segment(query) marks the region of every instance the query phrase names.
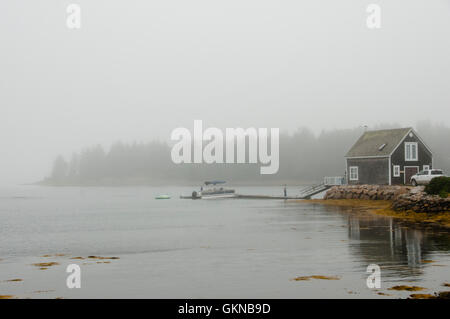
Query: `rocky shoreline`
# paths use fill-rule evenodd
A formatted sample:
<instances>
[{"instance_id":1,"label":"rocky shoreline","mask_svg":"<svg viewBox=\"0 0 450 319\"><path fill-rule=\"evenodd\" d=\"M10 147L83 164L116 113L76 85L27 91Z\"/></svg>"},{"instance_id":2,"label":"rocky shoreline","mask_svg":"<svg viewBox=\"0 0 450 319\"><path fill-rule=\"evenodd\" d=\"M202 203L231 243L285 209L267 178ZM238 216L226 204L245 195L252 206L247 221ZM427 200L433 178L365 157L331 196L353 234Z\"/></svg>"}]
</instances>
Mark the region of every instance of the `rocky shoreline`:
<instances>
[{"instance_id":1,"label":"rocky shoreline","mask_svg":"<svg viewBox=\"0 0 450 319\"><path fill-rule=\"evenodd\" d=\"M325 200L337 200L350 199L391 201L392 205L391 208L395 211L412 211L416 213L433 213L435 214L450 211L450 198L442 198L437 195L429 195L424 192L424 187L422 186L415 187L405 186L371 185L344 185L340 186L334 186L327 191L324 197Z\"/></svg>"}]
</instances>

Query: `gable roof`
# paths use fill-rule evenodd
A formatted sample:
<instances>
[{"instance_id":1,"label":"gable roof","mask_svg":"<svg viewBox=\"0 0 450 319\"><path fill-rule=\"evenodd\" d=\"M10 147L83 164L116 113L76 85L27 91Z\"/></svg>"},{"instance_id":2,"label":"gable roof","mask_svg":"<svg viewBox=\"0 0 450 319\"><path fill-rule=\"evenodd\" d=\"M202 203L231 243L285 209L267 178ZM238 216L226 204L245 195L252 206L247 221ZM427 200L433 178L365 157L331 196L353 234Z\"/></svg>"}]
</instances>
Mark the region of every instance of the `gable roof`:
<instances>
[{"instance_id":1,"label":"gable roof","mask_svg":"<svg viewBox=\"0 0 450 319\"><path fill-rule=\"evenodd\" d=\"M348 152L345 157L358 157L389 156L397 147L406 136L413 128L400 128L398 129L393 129L370 131L365 132L358 140Z\"/></svg>"}]
</instances>

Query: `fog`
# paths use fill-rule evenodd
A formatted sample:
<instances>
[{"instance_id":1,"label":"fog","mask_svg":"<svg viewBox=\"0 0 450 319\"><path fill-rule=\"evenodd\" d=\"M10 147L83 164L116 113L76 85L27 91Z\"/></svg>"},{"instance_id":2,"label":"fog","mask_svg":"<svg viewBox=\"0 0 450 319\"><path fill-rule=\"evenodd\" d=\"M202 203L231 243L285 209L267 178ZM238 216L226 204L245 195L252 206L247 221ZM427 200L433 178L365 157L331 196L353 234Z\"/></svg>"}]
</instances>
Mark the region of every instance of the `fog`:
<instances>
[{"instance_id":1,"label":"fog","mask_svg":"<svg viewBox=\"0 0 450 319\"><path fill-rule=\"evenodd\" d=\"M81 7L82 28L70 31L66 25L66 7L73 1L49 0L36 1L1 0L0 5L0 179L1 185L35 182L50 174L52 161L60 154L69 160L73 154L97 144L106 150L119 141L128 144L136 143L167 142L173 129L180 127L192 128L194 119L202 119L206 127L277 127L287 136L292 136L298 128L307 127L317 139L324 129L330 135L335 130L357 132L367 125L369 129L385 125L438 127L448 134L450 123L450 0L425 1L417 0L377 1L381 6L382 29L371 30L366 27L366 6L375 1L347 0L298 1L292 0L181 0L161 1L116 0L76 1ZM448 154L448 145L439 141L439 153ZM345 153L342 145L336 158ZM441 141L440 133L433 138Z\"/></svg>"},{"instance_id":2,"label":"fog","mask_svg":"<svg viewBox=\"0 0 450 319\"><path fill-rule=\"evenodd\" d=\"M344 155L364 131L364 128L350 129L337 129L323 132L316 136L309 128L301 128L291 135L285 134L281 135L279 141L279 169L270 175L260 174L260 163L249 164L250 152L249 141L247 137L246 163L221 164L176 164L170 160L171 156L170 144L160 142L140 143L116 143L106 150L100 145L92 146L72 155L69 160L60 155L54 161L51 174L43 180L42 184L55 186L105 186L128 185L200 185L207 180L226 180L232 184L249 185L261 184L268 185L297 185L321 182L325 176L345 176ZM419 132L433 152L433 166L450 173L450 149L448 145L448 136L450 136L450 127L433 125L422 121L418 126ZM376 128L391 128L397 125L384 125Z\"/></svg>"}]
</instances>

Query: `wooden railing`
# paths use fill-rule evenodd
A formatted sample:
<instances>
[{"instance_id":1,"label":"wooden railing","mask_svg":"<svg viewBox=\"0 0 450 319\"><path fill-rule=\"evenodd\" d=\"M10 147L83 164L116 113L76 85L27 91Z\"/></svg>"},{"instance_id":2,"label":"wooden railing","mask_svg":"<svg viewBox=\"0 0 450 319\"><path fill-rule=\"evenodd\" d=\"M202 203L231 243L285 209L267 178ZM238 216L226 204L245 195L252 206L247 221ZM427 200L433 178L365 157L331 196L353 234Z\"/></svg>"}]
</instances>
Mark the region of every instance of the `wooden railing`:
<instances>
[{"instance_id":1,"label":"wooden railing","mask_svg":"<svg viewBox=\"0 0 450 319\"><path fill-rule=\"evenodd\" d=\"M341 176L337 176L333 177L324 177L324 185L330 186L343 185L345 184L345 178Z\"/></svg>"}]
</instances>

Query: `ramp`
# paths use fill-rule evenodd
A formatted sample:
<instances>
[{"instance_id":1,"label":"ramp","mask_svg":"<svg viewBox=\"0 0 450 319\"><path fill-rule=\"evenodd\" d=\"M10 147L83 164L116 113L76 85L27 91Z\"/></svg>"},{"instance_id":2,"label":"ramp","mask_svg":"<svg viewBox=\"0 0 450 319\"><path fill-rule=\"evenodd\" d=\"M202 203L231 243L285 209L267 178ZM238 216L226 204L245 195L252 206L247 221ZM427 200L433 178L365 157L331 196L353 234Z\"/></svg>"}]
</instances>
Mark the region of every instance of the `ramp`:
<instances>
[{"instance_id":1,"label":"ramp","mask_svg":"<svg viewBox=\"0 0 450 319\"><path fill-rule=\"evenodd\" d=\"M323 183L311 186L301 190L299 196L300 199L309 199L314 195L318 194L325 191L333 186L341 185L345 184L345 178L341 176L335 176L333 177L324 177L324 179Z\"/></svg>"},{"instance_id":2,"label":"ramp","mask_svg":"<svg viewBox=\"0 0 450 319\"><path fill-rule=\"evenodd\" d=\"M332 185L326 185L325 183L321 183L321 184L311 186L301 190L299 196L300 199L310 199L312 196L320 193L323 192L332 187Z\"/></svg>"}]
</instances>

